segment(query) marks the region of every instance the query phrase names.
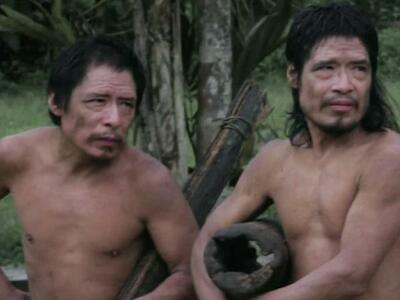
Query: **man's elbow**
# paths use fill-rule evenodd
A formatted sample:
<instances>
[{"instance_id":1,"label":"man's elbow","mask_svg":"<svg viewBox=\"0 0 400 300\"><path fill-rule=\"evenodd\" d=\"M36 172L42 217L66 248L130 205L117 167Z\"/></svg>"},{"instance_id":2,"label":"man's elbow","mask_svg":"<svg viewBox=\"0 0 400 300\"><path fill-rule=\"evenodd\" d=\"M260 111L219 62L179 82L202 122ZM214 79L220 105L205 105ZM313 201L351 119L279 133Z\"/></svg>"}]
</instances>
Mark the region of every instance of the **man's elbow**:
<instances>
[{"instance_id":1,"label":"man's elbow","mask_svg":"<svg viewBox=\"0 0 400 300\"><path fill-rule=\"evenodd\" d=\"M368 286L366 283L359 280L354 280L353 278L353 281L347 281L346 286L347 284L348 295L349 299L352 299L356 297L360 297L364 295L367 292Z\"/></svg>"},{"instance_id":2,"label":"man's elbow","mask_svg":"<svg viewBox=\"0 0 400 300\"><path fill-rule=\"evenodd\" d=\"M186 271L179 271L172 274L171 275L174 279L174 285L178 287L181 291L181 294L185 296L181 299L194 299L194 295L195 295L193 283L191 274L189 270L184 270Z\"/></svg>"},{"instance_id":3,"label":"man's elbow","mask_svg":"<svg viewBox=\"0 0 400 300\"><path fill-rule=\"evenodd\" d=\"M345 270L339 274L338 279L339 279L336 288L340 290L344 293L345 299L351 299L362 296L367 292L369 284L369 278L363 274L359 268L355 267L351 268L345 268Z\"/></svg>"}]
</instances>

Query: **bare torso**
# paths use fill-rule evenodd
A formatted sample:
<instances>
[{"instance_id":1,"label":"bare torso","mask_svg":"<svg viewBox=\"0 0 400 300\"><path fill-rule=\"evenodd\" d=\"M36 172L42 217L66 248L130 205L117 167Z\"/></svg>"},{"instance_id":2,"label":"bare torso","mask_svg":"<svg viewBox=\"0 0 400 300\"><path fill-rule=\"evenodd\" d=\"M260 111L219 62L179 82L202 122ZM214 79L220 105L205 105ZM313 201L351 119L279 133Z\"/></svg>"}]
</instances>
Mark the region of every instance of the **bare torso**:
<instances>
[{"instance_id":1,"label":"bare torso","mask_svg":"<svg viewBox=\"0 0 400 300\"><path fill-rule=\"evenodd\" d=\"M24 165L11 182L10 187L22 226L24 251L32 299L43 300L70 300L82 299L91 300L114 299L124 280L134 265L143 246L144 238L143 212L144 208L142 187L138 175L145 173L144 166L154 163L150 158L132 149L122 155L129 156L114 163L112 167L99 168L93 172L72 176L62 163L56 162L51 154L52 148L52 130L46 129L33 133L33 138L29 138L25 143L31 143L29 153L24 159Z\"/></svg>"},{"instance_id":2,"label":"bare torso","mask_svg":"<svg viewBox=\"0 0 400 300\"><path fill-rule=\"evenodd\" d=\"M339 149L324 158L315 158L309 149L292 147L285 141L278 147L281 159L277 159L270 196L275 200L278 213L286 233L294 261L293 280L301 278L330 260L338 254L343 230L347 215L359 190L359 180L362 175L363 168L379 149L378 147L389 146L393 143L399 143L398 138L390 134L382 135L378 134L365 143L349 149ZM400 238L393 245L370 282L367 293L359 300L397 300L400 294L400 281L399 277L400 263ZM364 224L364 226L374 226L374 224ZM370 251L367 247L364 251Z\"/></svg>"}]
</instances>

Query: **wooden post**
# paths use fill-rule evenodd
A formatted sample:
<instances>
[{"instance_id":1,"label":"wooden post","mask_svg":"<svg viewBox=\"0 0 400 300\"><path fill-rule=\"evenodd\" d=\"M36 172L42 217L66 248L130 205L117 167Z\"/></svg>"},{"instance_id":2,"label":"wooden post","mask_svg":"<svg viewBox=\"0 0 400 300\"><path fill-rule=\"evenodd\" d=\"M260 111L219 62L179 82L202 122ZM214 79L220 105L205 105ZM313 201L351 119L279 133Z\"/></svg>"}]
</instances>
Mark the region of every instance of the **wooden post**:
<instances>
[{"instance_id":1,"label":"wooden post","mask_svg":"<svg viewBox=\"0 0 400 300\"><path fill-rule=\"evenodd\" d=\"M246 81L231 104L231 109L220 130L207 152L202 161L196 169L184 188L184 194L189 203L200 226L204 223L207 216L214 206L229 179L234 168L235 164L239 157L242 144L253 131L257 123L267 117L268 113L266 109L266 98L253 81ZM130 300L145 294L154 289L168 274L167 269L165 265L157 254L152 245L148 245L143 252L141 257L117 297L117 300Z\"/></svg>"}]
</instances>

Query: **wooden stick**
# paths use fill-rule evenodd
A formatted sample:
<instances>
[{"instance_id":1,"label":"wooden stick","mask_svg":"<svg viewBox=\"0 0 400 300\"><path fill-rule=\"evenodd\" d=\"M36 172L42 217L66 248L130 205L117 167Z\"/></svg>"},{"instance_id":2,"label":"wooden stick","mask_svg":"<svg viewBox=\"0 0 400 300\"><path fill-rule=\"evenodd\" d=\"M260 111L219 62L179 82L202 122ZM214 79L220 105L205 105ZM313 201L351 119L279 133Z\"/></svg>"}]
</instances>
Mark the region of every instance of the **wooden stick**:
<instances>
[{"instance_id":1,"label":"wooden stick","mask_svg":"<svg viewBox=\"0 0 400 300\"><path fill-rule=\"evenodd\" d=\"M195 171L185 186L183 192L193 211L199 225L203 225L207 216L214 206L230 177L239 158L242 144L253 131L257 124L259 122L267 117L268 113L266 109L266 95L259 90L254 81L246 81L231 104L230 112L224 121L219 132L213 142L210 146L204 158ZM119 293L116 300L130 300L145 294L154 289L168 274L167 268L157 254L154 247L150 246L145 248L141 257Z\"/></svg>"}]
</instances>

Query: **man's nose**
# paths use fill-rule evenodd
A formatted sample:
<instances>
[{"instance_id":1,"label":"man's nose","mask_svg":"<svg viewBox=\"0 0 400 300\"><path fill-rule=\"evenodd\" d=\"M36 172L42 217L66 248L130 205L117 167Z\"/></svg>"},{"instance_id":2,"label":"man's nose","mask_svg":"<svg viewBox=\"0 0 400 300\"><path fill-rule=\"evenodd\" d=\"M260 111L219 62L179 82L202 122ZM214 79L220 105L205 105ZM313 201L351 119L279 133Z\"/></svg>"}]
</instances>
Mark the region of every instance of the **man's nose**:
<instances>
[{"instance_id":1,"label":"man's nose","mask_svg":"<svg viewBox=\"0 0 400 300\"><path fill-rule=\"evenodd\" d=\"M121 120L120 112L117 105L115 104L111 104L105 109L103 119L104 125L114 128L117 127L119 127Z\"/></svg>"},{"instance_id":2,"label":"man's nose","mask_svg":"<svg viewBox=\"0 0 400 300\"><path fill-rule=\"evenodd\" d=\"M345 94L351 92L353 89L354 88L351 76L351 74L345 70L341 70L335 77L335 81L333 87L333 89L337 92Z\"/></svg>"}]
</instances>

